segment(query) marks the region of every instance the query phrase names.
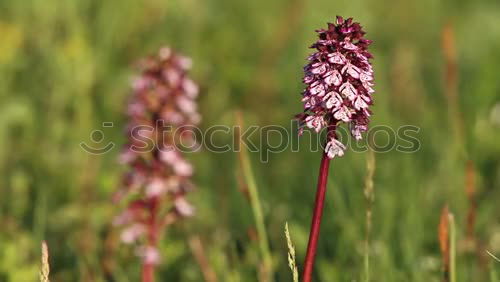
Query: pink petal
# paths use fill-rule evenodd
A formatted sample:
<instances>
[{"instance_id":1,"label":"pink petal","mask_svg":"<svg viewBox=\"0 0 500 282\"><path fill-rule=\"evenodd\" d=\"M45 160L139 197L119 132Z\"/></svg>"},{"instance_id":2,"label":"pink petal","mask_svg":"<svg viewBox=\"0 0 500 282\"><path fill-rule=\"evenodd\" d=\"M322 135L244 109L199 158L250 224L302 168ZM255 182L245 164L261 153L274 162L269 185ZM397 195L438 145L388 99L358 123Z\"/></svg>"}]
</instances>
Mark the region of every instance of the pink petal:
<instances>
[{"instance_id":1,"label":"pink petal","mask_svg":"<svg viewBox=\"0 0 500 282\"><path fill-rule=\"evenodd\" d=\"M361 72L360 76L360 80L363 82L373 81L373 77L370 73L366 72Z\"/></svg>"},{"instance_id":2,"label":"pink petal","mask_svg":"<svg viewBox=\"0 0 500 282\"><path fill-rule=\"evenodd\" d=\"M343 45L344 49L351 50L357 50L358 48L357 46L350 42L347 42L347 41L343 43Z\"/></svg>"},{"instance_id":3,"label":"pink petal","mask_svg":"<svg viewBox=\"0 0 500 282\"><path fill-rule=\"evenodd\" d=\"M354 102L354 106L356 110L361 110L359 109L367 108L368 106L368 105L364 100L362 97L363 96L358 96L355 100Z\"/></svg>"},{"instance_id":4,"label":"pink petal","mask_svg":"<svg viewBox=\"0 0 500 282\"><path fill-rule=\"evenodd\" d=\"M336 120L341 120L345 122L349 122L350 120L351 114L349 110L346 106L341 106L339 110L334 113L334 118L338 119Z\"/></svg>"},{"instance_id":5,"label":"pink petal","mask_svg":"<svg viewBox=\"0 0 500 282\"><path fill-rule=\"evenodd\" d=\"M354 86L348 82L346 82L339 88L340 92L344 95L350 100L352 101L356 97L358 93Z\"/></svg>"},{"instance_id":6,"label":"pink petal","mask_svg":"<svg viewBox=\"0 0 500 282\"><path fill-rule=\"evenodd\" d=\"M340 73L335 68L335 70L327 72L325 75L325 80L324 80L327 85L333 85L337 86L341 85L342 81L342 77Z\"/></svg>"},{"instance_id":7,"label":"pink petal","mask_svg":"<svg viewBox=\"0 0 500 282\"><path fill-rule=\"evenodd\" d=\"M337 64L345 64L346 60L346 58L341 53L337 52L328 55L329 59L329 62Z\"/></svg>"},{"instance_id":8,"label":"pink petal","mask_svg":"<svg viewBox=\"0 0 500 282\"><path fill-rule=\"evenodd\" d=\"M331 97L327 100L326 105L327 108L330 109L334 107L339 107L342 103L342 98L338 93L334 92L330 92Z\"/></svg>"},{"instance_id":9,"label":"pink petal","mask_svg":"<svg viewBox=\"0 0 500 282\"><path fill-rule=\"evenodd\" d=\"M332 159L336 156L340 156L339 157L344 155L344 151L346 148L341 142L337 140L332 138L327 144L325 148L325 151L330 159Z\"/></svg>"},{"instance_id":10,"label":"pink petal","mask_svg":"<svg viewBox=\"0 0 500 282\"><path fill-rule=\"evenodd\" d=\"M312 66L311 73L316 74L324 74L322 73L326 72L326 64L319 62L312 64Z\"/></svg>"}]
</instances>

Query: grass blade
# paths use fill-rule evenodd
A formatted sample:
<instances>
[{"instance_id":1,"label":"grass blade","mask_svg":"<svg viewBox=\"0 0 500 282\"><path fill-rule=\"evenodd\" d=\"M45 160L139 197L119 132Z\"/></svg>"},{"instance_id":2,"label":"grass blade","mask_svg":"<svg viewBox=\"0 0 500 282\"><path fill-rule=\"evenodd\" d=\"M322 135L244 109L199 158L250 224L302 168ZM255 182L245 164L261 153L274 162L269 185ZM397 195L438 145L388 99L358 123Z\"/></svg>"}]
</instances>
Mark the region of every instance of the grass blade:
<instances>
[{"instance_id":1,"label":"grass blade","mask_svg":"<svg viewBox=\"0 0 500 282\"><path fill-rule=\"evenodd\" d=\"M456 232L454 215L449 211L447 206L445 206L442 211L439 226L439 230L438 234L439 242L443 260L443 282L456 282Z\"/></svg>"},{"instance_id":2,"label":"grass blade","mask_svg":"<svg viewBox=\"0 0 500 282\"><path fill-rule=\"evenodd\" d=\"M41 282L49 282L50 265L49 264L49 254L47 245L45 241L43 241L41 245L41 250L42 254L41 259L40 281Z\"/></svg>"},{"instance_id":3,"label":"grass blade","mask_svg":"<svg viewBox=\"0 0 500 282\"><path fill-rule=\"evenodd\" d=\"M297 265L296 266L295 248L291 239L290 233L289 231L288 224L286 221L285 226L285 234L287 242L288 252L288 260L289 266L292 272L293 278L293 282L298 282L299 280Z\"/></svg>"},{"instance_id":4,"label":"grass blade","mask_svg":"<svg viewBox=\"0 0 500 282\"><path fill-rule=\"evenodd\" d=\"M250 160L241 138L241 131L243 128L243 118L241 112L237 110L236 114L237 124L241 130L238 133L239 149L240 147L239 158L240 164L246 184L247 185L250 198L250 202L256 225L256 227L259 239L259 246L263 260L264 276L266 281L271 281L272 264L272 260L270 252L268 239L259 195Z\"/></svg>"},{"instance_id":5,"label":"grass blade","mask_svg":"<svg viewBox=\"0 0 500 282\"><path fill-rule=\"evenodd\" d=\"M449 218L449 225L450 235L449 239L450 243L450 256L449 254L450 260L450 282L456 282L456 235L455 222L454 215L450 212L448 216Z\"/></svg>"},{"instance_id":6,"label":"grass blade","mask_svg":"<svg viewBox=\"0 0 500 282\"><path fill-rule=\"evenodd\" d=\"M446 205L441 212L439 227L438 230L438 236L441 254L442 255L443 281L448 282L450 281L450 253L449 249L450 249L449 243L450 245L449 218L449 213L448 208Z\"/></svg>"},{"instance_id":7,"label":"grass blade","mask_svg":"<svg viewBox=\"0 0 500 282\"><path fill-rule=\"evenodd\" d=\"M364 194L366 202L366 231L365 244L364 265L364 269L365 281L370 282L370 243L372 220L372 208L374 200L375 195L374 190L373 178L375 170L375 157L373 151L369 151L366 163L367 169L367 173L366 177L365 182Z\"/></svg>"}]
</instances>

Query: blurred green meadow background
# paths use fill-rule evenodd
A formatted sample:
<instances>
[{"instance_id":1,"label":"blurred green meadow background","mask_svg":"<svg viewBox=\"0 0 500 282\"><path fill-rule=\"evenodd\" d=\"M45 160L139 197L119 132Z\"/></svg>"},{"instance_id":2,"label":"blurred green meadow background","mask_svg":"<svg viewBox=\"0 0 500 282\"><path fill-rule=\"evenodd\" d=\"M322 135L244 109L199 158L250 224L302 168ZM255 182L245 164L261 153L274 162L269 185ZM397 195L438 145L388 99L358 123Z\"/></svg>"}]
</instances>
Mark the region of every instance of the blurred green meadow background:
<instances>
[{"instance_id":1,"label":"blurred green meadow background","mask_svg":"<svg viewBox=\"0 0 500 282\"><path fill-rule=\"evenodd\" d=\"M216 125L235 125L235 113L240 110L246 125L278 125L289 127L291 118L301 111L302 69L318 30L339 15L360 21L373 43L376 97L372 126L383 125L396 129L403 125L418 126L419 151L412 153L397 152L375 153L376 169L373 177L375 193L370 244L371 255L370 266L371 281L440 281L442 277L437 229L441 210L447 203L455 217L457 233L457 281L500 281L500 264L485 252L500 255L500 2L496 0L465 1L407 0L338 1L316 0L236 0L122 1L0 0L0 281L20 282L38 281L41 240L47 240L50 253L51 281L140 281L140 263L132 247L120 243L119 232L110 222L123 207L110 202L124 168L116 160L124 141L125 110L130 91L130 78L138 72L133 63L167 45L194 59L191 77L200 84L201 129ZM237 152L217 153L203 150L189 156L196 169L194 179L197 189L188 195L197 210L196 216L169 228L161 241L162 262L157 273L157 281L204 281L202 267L213 269L219 281L259 281L263 261L253 215ZM297 153L287 147L282 153L271 153L268 162L261 162L259 153L249 154L260 197L273 263L273 280L292 281L283 226L288 221L300 268L306 247L321 153L309 151L305 140ZM364 195L367 153L349 152L332 162L314 281L364 281L365 200ZM118 144L111 152L92 156L81 149L80 142L92 144L91 131L102 129L105 141ZM379 133L372 140L380 145L399 142ZM216 144L232 143L231 135L216 134ZM195 255L201 244L207 265L201 266ZM271 135L268 147L279 143L279 136ZM102 122L114 122L113 128L102 128ZM257 134L252 140L261 143Z\"/></svg>"}]
</instances>

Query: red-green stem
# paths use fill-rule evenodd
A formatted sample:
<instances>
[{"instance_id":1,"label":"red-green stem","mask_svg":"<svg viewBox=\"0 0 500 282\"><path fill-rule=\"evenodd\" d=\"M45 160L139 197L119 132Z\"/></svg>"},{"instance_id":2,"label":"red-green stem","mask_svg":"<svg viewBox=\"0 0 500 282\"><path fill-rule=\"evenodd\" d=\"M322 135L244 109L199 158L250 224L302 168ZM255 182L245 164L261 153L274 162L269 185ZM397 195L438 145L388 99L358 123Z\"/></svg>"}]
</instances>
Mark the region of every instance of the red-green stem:
<instances>
[{"instance_id":1,"label":"red-green stem","mask_svg":"<svg viewBox=\"0 0 500 282\"><path fill-rule=\"evenodd\" d=\"M320 229L322 215L326 192L326 188L328 176L329 169L330 159L324 151L322 158L318 180L316 196L311 226L308 245L306 256L304 264L304 268L302 278L302 282L310 282L312 278L313 269Z\"/></svg>"},{"instance_id":2,"label":"red-green stem","mask_svg":"<svg viewBox=\"0 0 500 282\"><path fill-rule=\"evenodd\" d=\"M154 282L154 264L148 263L144 263L142 269L142 282Z\"/></svg>"},{"instance_id":3,"label":"red-green stem","mask_svg":"<svg viewBox=\"0 0 500 282\"><path fill-rule=\"evenodd\" d=\"M148 223L148 247L156 249L157 245L158 231L156 219L157 215L158 205L158 198L153 198L150 202L150 217ZM150 262L144 262L142 268L142 282L155 282L155 264Z\"/></svg>"}]
</instances>

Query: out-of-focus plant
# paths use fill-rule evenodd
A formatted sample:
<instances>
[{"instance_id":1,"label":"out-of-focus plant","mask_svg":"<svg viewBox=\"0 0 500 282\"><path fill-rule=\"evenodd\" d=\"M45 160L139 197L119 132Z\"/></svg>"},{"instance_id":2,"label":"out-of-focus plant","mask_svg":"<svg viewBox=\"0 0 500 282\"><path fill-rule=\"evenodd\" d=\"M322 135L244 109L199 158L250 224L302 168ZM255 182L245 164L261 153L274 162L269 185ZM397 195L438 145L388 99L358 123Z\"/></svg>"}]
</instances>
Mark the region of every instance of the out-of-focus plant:
<instances>
[{"instance_id":1,"label":"out-of-focus plant","mask_svg":"<svg viewBox=\"0 0 500 282\"><path fill-rule=\"evenodd\" d=\"M116 193L114 199L118 201L125 199L129 202L125 211L114 220L115 225L125 226L120 236L124 243L139 243L136 252L142 259L142 281L147 282L154 281L154 270L160 259L158 244L164 229L181 218L193 215L194 209L185 198L185 194L193 188L190 179L193 172L192 165L182 156L180 146L188 141L195 142L189 126L197 124L200 118L195 100L199 90L194 82L187 77L187 71L191 66L191 60L178 54L165 47L160 50L157 56L148 57L139 63L143 73L133 81L133 95L128 106L129 125L127 129L128 141L120 158L121 162L128 165L129 169L124 176L121 189Z\"/></svg>"}]
</instances>

